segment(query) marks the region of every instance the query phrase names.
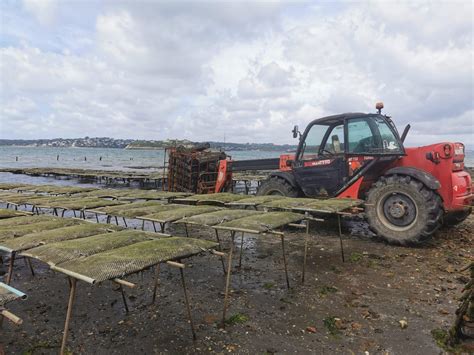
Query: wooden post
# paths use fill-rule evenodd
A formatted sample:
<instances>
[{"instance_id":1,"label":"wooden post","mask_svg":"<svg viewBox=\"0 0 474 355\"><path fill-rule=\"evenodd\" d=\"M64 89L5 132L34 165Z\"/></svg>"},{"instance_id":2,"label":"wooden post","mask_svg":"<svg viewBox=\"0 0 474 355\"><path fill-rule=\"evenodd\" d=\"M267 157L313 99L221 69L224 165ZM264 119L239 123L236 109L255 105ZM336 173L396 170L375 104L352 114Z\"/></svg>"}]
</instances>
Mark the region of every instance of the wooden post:
<instances>
[{"instance_id":1,"label":"wooden post","mask_svg":"<svg viewBox=\"0 0 474 355\"><path fill-rule=\"evenodd\" d=\"M155 271L155 278L153 292L152 300L152 304L154 304L156 299L157 292L159 284L160 264L157 264Z\"/></svg>"},{"instance_id":2,"label":"wooden post","mask_svg":"<svg viewBox=\"0 0 474 355\"><path fill-rule=\"evenodd\" d=\"M122 284L119 285L122 298L123 304L124 302L124 306L126 313L129 313L129 310L125 294L125 292L124 292Z\"/></svg>"},{"instance_id":3,"label":"wooden post","mask_svg":"<svg viewBox=\"0 0 474 355\"><path fill-rule=\"evenodd\" d=\"M342 236L342 230L340 214L339 213L337 214L338 218L338 227L340 243L341 253L342 261L345 262L345 258L343 245Z\"/></svg>"},{"instance_id":4,"label":"wooden post","mask_svg":"<svg viewBox=\"0 0 474 355\"><path fill-rule=\"evenodd\" d=\"M10 256L9 268L6 280L6 284L9 285L11 281L13 273L14 263L16 255L16 253L17 252L13 251Z\"/></svg>"},{"instance_id":5,"label":"wooden post","mask_svg":"<svg viewBox=\"0 0 474 355\"><path fill-rule=\"evenodd\" d=\"M289 290L290 288L290 286L288 272L287 265L285 247L284 236L285 235L281 234L281 238L282 246L283 257L285 272L287 287Z\"/></svg>"},{"instance_id":6,"label":"wooden post","mask_svg":"<svg viewBox=\"0 0 474 355\"><path fill-rule=\"evenodd\" d=\"M192 316L191 309L188 297L183 268L179 268L181 277L182 284L187 311L193 337L193 340L196 340L197 338L194 326L194 324Z\"/></svg>"},{"instance_id":7,"label":"wooden post","mask_svg":"<svg viewBox=\"0 0 474 355\"><path fill-rule=\"evenodd\" d=\"M219 245L219 250L221 251L223 250L221 242L219 236L218 231L219 230L215 229L215 233L217 241ZM221 262L224 275L226 275L226 272L224 259L225 258L221 257Z\"/></svg>"},{"instance_id":8,"label":"wooden post","mask_svg":"<svg viewBox=\"0 0 474 355\"><path fill-rule=\"evenodd\" d=\"M130 282L122 279L116 278L111 281L113 281L118 284L124 286L131 288L136 288L136 284Z\"/></svg>"},{"instance_id":9,"label":"wooden post","mask_svg":"<svg viewBox=\"0 0 474 355\"><path fill-rule=\"evenodd\" d=\"M309 221L307 218L306 223L306 231L304 239L304 256L303 261L302 280L302 284L304 284L305 280L305 275L307 260L308 243L309 233Z\"/></svg>"},{"instance_id":10,"label":"wooden post","mask_svg":"<svg viewBox=\"0 0 474 355\"><path fill-rule=\"evenodd\" d=\"M236 231L231 231L231 242L228 260L227 272L225 289L224 300L223 314L222 321L222 328L225 328L226 314L227 309L229 292L231 276L232 268L232 259L234 246L235 232Z\"/></svg>"},{"instance_id":11,"label":"wooden post","mask_svg":"<svg viewBox=\"0 0 474 355\"><path fill-rule=\"evenodd\" d=\"M22 319L5 309L0 309L0 316L6 318L16 325L20 325L23 323Z\"/></svg>"},{"instance_id":12,"label":"wooden post","mask_svg":"<svg viewBox=\"0 0 474 355\"><path fill-rule=\"evenodd\" d=\"M76 292L76 284L77 280L74 278L69 277L71 286L70 291L70 294L68 303L68 307L66 317L65 325L60 353L62 355L64 355L66 350L66 344L69 331L69 326L71 318L73 305Z\"/></svg>"},{"instance_id":13,"label":"wooden post","mask_svg":"<svg viewBox=\"0 0 474 355\"><path fill-rule=\"evenodd\" d=\"M31 259L32 258L25 257L27 261L30 271L33 277L35 276L35 274Z\"/></svg>"},{"instance_id":14,"label":"wooden post","mask_svg":"<svg viewBox=\"0 0 474 355\"><path fill-rule=\"evenodd\" d=\"M185 268L185 264L181 263L182 262L171 261L167 261L166 264L167 264L174 267L183 269Z\"/></svg>"},{"instance_id":15,"label":"wooden post","mask_svg":"<svg viewBox=\"0 0 474 355\"><path fill-rule=\"evenodd\" d=\"M239 260L239 268L241 268L242 262L243 251L244 237L244 232L242 232L241 237L240 251Z\"/></svg>"}]
</instances>

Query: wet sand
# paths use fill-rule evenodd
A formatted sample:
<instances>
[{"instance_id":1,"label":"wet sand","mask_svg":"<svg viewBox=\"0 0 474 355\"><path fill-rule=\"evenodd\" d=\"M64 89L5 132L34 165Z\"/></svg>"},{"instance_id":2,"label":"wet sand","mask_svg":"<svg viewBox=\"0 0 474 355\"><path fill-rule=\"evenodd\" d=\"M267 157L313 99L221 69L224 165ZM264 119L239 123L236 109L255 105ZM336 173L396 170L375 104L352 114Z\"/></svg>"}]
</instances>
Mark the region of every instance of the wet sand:
<instances>
[{"instance_id":1,"label":"wet sand","mask_svg":"<svg viewBox=\"0 0 474 355\"><path fill-rule=\"evenodd\" d=\"M394 247L374 240L362 231L366 229L359 220L345 224L344 242L346 262L341 261L337 228L334 223L314 224L311 230L311 240L305 286L300 281L303 252L303 233L288 228L288 254L291 288L286 290L279 238L246 236L242 268L233 267L232 293L228 315L232 320L223 331L219 325L223 303L224 279L220 260L212 254L186 260L186 274L198 339L193 342L185 310L178 270L162 267L159 295L155 305L150 304L154 279L153 270L126 279L139 284L136 289L126 291L131 313L125 313L117 285L109 283L92 287L79 281L68 347L71 352L88 354L159 353L240 353L244 354L267 353L352 353L431 354L440 352L430 332L438 328L447 329L452 323L465 276L457 271L474 257L473 215L456 228L440 230L432 241L420 248ZM22 261L17 263L12 285L28 294L28 300L9 304L9 308L24 319L23 325L17 327L5 321L1 339L7 353L56 354L59 350L68 296L68 283L64 275L54 273L35 260L36 275L34 279ZM212 231L192 228L190 236L213 239ZM171 229L172 234L184 235L184 229ZM409 326L402 330L399 320L405 320Z\"/></svg>"}]
</instances>

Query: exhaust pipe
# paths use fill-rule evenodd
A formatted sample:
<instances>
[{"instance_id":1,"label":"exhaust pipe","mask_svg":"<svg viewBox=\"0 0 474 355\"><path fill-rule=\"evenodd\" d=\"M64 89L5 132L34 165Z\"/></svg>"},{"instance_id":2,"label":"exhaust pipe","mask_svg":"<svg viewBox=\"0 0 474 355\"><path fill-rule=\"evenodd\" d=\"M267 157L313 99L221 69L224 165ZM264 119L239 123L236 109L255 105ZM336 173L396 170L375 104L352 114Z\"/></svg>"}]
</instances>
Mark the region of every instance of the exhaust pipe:
<instances>
[{"instance_id":1,"label":"exhaust pipe","mask_svg":"<svg viewBox=\"0 0 474 355\"><path fill-rule=\"evenodd\" d=\"M401 137L401 141L404 142L407 135L411 127L411 126L409 123L405 128L403 132Z\"/></svg>"}]
</instances>

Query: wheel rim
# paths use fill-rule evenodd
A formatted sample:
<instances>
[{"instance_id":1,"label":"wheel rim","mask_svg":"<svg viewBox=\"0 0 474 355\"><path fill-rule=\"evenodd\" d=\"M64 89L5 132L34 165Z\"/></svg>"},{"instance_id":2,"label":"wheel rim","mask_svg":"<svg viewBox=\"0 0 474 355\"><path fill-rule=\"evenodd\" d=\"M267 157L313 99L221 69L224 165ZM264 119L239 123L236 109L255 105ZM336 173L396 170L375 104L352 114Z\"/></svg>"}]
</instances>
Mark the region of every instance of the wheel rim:
<instances>
[{"instance_id":1,"label":"wheel rim","mask_svg":"<svg viewBox=\"0 0 474 355\"><path fill-rule=\"evenodd\" d=\"M284 194L277 190L272 190L267 194L269 195L284 196Z\"/></svg>"},{"instance_id":2,"label":"wheel rim","mask_svg":"<svg viewBox=\"0 0 474 355\"><path fill-rule=\"evenodd\" d=\"M418 209L416 204L412 198L408 195L400 192L395 193L389 193L382 197L379 202L377 207L378 213L383 224L392 229L400 231L408 230L416 221L418 214Z\"/></svg>"}]
</instances>

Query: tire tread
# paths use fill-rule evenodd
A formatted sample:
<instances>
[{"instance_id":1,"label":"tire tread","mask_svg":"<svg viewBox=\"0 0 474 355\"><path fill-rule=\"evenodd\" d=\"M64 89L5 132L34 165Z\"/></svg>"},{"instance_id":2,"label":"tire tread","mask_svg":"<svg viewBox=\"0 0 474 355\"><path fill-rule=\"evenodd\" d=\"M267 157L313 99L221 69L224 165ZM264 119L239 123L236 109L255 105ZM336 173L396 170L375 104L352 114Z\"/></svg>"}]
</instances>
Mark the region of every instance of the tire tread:
<instances>
[{"instance_id":1,"label":"tire tread","mask_svg":"<svg viewBox=\"0 0 474 355\"><path fill-rule=\"evenodd\" d=\"M415 245L420 244L428 239L440 228L443 212L443 208L442 199L436 191L430 189L421 182L409 176L393 174L388 176L382 176L370 189L367 194L367 200L371 206L375 199L374 194L380 189L393 184L408 185L420 193L428 210L428 216L424 227L418 235L410 238L401 239L388 235L382 235L381 231L376 229L378 228L371 223L370 228L380 237L391 244L400 245Z\"/></svg>"}]
</instances>

